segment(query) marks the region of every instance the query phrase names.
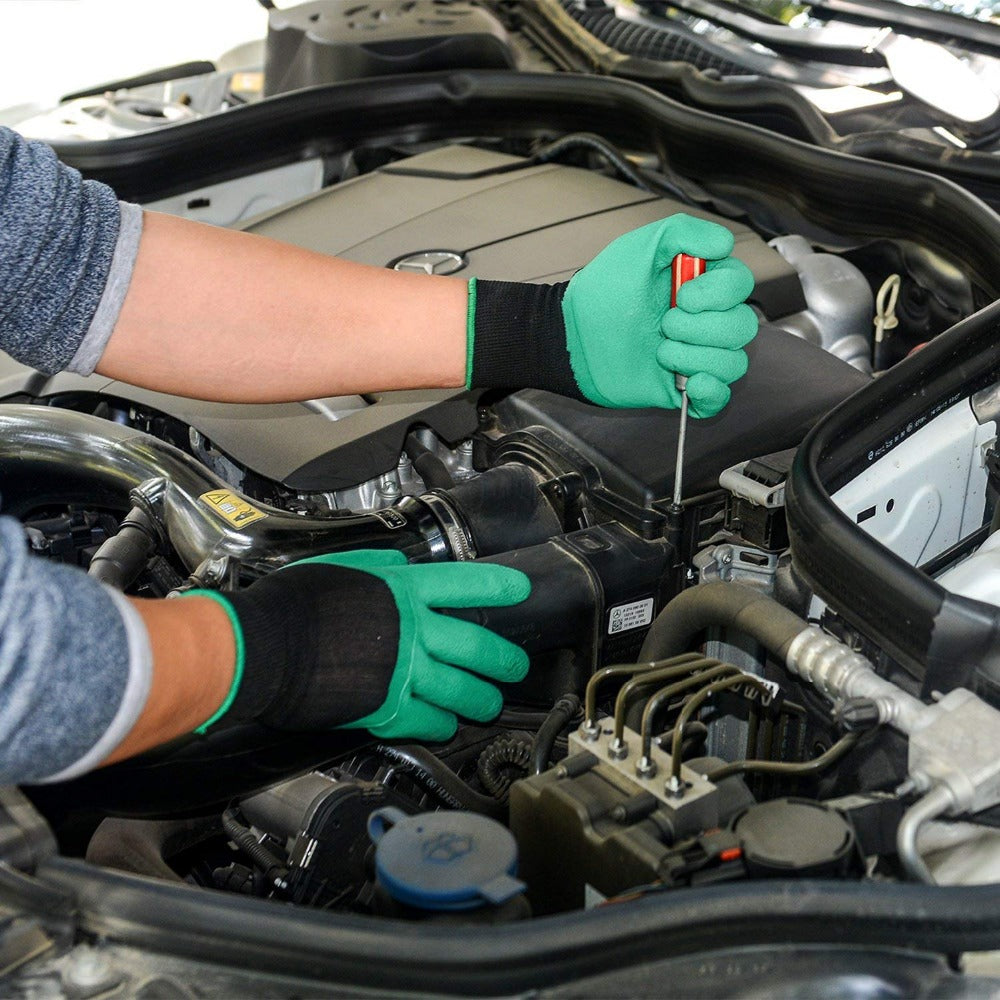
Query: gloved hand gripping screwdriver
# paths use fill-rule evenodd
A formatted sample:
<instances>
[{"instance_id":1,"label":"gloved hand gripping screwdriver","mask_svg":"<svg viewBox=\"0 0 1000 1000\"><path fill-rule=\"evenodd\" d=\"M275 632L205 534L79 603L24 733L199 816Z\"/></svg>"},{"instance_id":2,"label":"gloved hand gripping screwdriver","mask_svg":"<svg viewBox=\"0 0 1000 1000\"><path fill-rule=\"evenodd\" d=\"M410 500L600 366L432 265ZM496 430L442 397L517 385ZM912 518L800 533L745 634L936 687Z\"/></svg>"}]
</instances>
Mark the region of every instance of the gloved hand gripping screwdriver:
<instances>
[{"instance_id":1,"label":"gloved hand gripping screwdriver","mask_svg":"<svg viewBox=\"0 0 1000 1000\"><path fill-rule=\"evenodd\" d=\"M675 372L675 386L681 394L681 407L677 442L673 500L672 506L679 510L681 505L684 456L688 413L687 376ZM707 263L704 259L681 253L675 256L671 265L672 277L670 306L675 308L678 291L683 283L705 273Z\"/></svg>"}]
</instances>

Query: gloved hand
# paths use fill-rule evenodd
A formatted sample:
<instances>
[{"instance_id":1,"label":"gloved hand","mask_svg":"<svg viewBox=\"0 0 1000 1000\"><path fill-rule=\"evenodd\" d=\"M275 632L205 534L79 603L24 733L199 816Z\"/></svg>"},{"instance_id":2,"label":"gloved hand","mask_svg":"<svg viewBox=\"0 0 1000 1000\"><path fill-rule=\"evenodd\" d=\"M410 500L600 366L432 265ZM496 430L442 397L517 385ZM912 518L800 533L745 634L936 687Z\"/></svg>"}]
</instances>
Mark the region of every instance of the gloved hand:
<instances>
[{"instance_id":1,"label":"gloved hand","mask_svg":"<svg viewBox=\"0 0 1000 1000\"><path fill-rule=\"evenodd\" d=\"M730 231L714 223L679 214L641 228L616 239L566 284L538 285L474 280L470 285L468 386L543 388L610 407L680 406L680 394L674 386L674 372L690 376L686 387L693 416L716 415L730 399L729 384L746 374L747 356L742 349L757 333L757 317L744 301L753 289L753 276L744 263L729 257L734 241ZM684 284L677 295L677 308L670 309L671 260L681 252L708 259L707 273Z\"/></svg>"},{"instance_id":2,"label":"gloved hand","mask_svg":"<svg viewBox=\"0 0 1000 1000\"><path fill-rule=\"evenodd\" d=\"M245 590L231 595L202 590L190 592L217 600L228 612L237 640L237 668L229 698L199 732L226 716L232 720L254 719L277 728L302 730L335 727L366 728L382 738L448 739L456 732L458 714L481 722L495 717L503 704L499 690L476 674L499 681L518 681L528 672L528 657L525 651L481 626L435 613L432 608L461 608L511 605L523 601L531 591L528 577L516 570L484 563L408 564L403 554L392 550L363 550L303 560L261 579Z\"/></svg>"}]
</instances>

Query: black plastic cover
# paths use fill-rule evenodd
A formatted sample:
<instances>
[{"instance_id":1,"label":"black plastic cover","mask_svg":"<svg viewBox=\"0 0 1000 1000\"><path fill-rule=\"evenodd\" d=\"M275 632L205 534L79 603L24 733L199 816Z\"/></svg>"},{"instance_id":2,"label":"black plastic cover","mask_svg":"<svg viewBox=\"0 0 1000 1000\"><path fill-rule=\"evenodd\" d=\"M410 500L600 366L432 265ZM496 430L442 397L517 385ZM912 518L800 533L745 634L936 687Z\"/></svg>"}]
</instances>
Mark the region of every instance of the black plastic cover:
<instances>
[{"instance_id":1,"label":"black plastic cover","mask_svg":"<svg viewBox=\"0 0 1000 1000\"><path fill-rule=\"evenodd\" d=\"M811 800L785 798L753 806L736 820L733 829L741 844L747 871L753 877L836 877L846 875L853 867L860 874L860 859L853 830L847 819L836 811Z\"/></svg>"},{"instance_id":2,"label":"black plastic cover","mask_svg":"<svg viewBox=\"0 0 1000 1000\"><path fill-rule=\"evenodd\" d=\"M393 74L468 68L488 69L513 67L514 59L504 28L496 18L480 7L460 0L444 4L437 0L372 0L352 3L347 0L316 0L293 7L271 10L265 47L265 96L316 85Z\"/></svg>"},{"instance_id":3,"label":"black plastic cover","mask_svg":"<svg viewBox=\"0 0 1000 1000\"><path fill-rule=\"evenodd\" d=\"M764 454L795 446L821 416L871 379L817 347L776 328L764 324L757 338L747 347L750 360L748 375L734 385L731 403L715 418L688 421L683 490L687 496L717 488L720 472L752 455ZM558 397L539 390L522 390L495 405L505 431L541 425L554 431L598 469L607 488L636 503L645 505L673 494L679 412L654 409L610 410Z\"/></svg>"}]
</instances>

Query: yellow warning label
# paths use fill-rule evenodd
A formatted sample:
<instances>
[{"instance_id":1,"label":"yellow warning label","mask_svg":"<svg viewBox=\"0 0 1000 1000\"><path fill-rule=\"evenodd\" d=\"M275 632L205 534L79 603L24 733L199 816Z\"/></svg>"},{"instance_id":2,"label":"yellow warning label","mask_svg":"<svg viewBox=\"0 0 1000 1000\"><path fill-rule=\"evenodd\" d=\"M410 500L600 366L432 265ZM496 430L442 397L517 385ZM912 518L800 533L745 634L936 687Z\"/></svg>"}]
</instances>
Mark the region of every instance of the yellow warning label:
<instances>
[{"instance_id":1,"label":"yellow warning label","mask_svg":"<svg viewBox=\"0 0 1000 1000\"><path fill-rule=\"evenodd\" d=\"M237 527L244 527L256 521L266 518L267 514L259 510L233 492L226 490L214 490L201 495L199 499L210 507L221 517Z\"/></svg>"}]
</instances>

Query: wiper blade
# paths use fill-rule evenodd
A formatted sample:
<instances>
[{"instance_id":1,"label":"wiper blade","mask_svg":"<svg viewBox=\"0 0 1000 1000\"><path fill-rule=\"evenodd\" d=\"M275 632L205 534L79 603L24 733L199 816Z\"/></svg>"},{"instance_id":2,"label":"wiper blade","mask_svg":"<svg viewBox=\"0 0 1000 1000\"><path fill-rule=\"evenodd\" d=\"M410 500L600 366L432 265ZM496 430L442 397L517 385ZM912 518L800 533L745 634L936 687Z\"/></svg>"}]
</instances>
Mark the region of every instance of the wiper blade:
<instances>
[{"instance_id":1,"label":"wiper blade","mask_svg":"<svg viewBox=\"0 0 1000 1000\"><path fill-rule=\"evenodd\" d=\"M793 28L760 19L711 0L671 0L672 7L712 22L777 51L809 59L874 66L888 66L898 86L951 117L966 122L977 122L989 117L1000 109L1000 101L990 88L953 54L935 42L899 35L890 28L839 23L809 28Z\"/></svg>"},{"instance_id":2,"label":"wiper blade","mask_svg":"<svg viewBox=\"0 0 1000 1000\"><path fill-rule=\"evenodd\" d=\"M852 21L903 28L925 37L941 41L952 39L975 51L1000 57L1000 26L962 16L953 12L912 7L892 0L816 0L811 4L813 12L824 12L849 17Z\"/></svg>"},{"instance_id":3,"label":"wiper blade","mask_svg":"<svg viewBox=\"0 0 1000 1000\"><path fill-rule=\"evenodd\" d=\"M863 65L882 65L882 61L872 47L881 30L855 24L835 24L822 27L790 27L757 17L736 9L731 5L710 0L671 0L670 6L722 26L737 34L766 45L773 50L803 57L831 62L856 62Z\"/></svg>"}]
</instances>

